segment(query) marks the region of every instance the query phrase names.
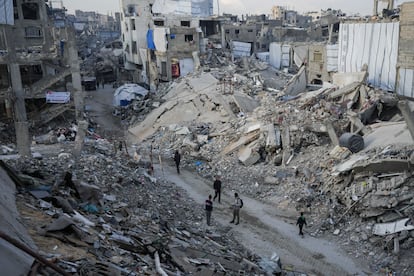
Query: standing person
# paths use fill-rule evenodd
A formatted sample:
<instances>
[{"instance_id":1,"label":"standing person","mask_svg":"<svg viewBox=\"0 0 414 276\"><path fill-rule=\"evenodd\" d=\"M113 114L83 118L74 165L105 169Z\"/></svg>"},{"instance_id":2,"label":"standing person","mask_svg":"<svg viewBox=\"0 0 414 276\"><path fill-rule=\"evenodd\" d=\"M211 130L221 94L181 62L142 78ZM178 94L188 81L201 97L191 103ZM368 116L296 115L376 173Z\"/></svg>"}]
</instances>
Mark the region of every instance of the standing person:
<instances>
[{"instance_id":1,"label":"standing person","mask_svg":"<svg viewBox=\"0 0 414 276\"><path fill-rule=\"evenodd\" d=\"M180 169L179 167L181 159L181 156L178 150L176 150L174 154L174 159L178 175L179 173L180 175Z\"/></svg>"},{"instance_id":2,"label":"standing person","mask_svg":"<svg viewBox=\"0 0 414 276\"><path fill-rule=\"evenodd\" d=\"M220 203L221 197L221 189L222 183L220 179L220 176L218 175L215 176L215 180L213 186L213 187L215 191L215 194L213 200L214 202L217 197L218 197L218 203Z\"/></svg>"},{"instance_id":3,"label":"standing person","mask_svg":"<svg viewBox=\"0 0 414 276\"><path fill-rule=\"evenodd\" d=\"M307 225L306 220L302 211L301 214L297 221L296 225L300 226L299 227L299 236L300 234L303 238L304 235L302 230L304 225Z\"/></svg>"},{"instance_id":4,"label":"standing person","mask_svg":"<svg viewBox=\"0 0 414 276\"><path fill-rule=\"evenodd\" d=\"M206 213L207 225L210 226L210 221L213 208L213 202L211 201L212 197L210 194L208 198L205 202L205 209Z\"/></svg>"},{"instance_id":5,"label":"standing person","mask_svg":"<svg viewBox=\"0 0 414 276\"><path fill-rule=\"evenodd\" d=\"M242 202L237 193L234 194L235 199L233 205L232 204L233 210L233 217L232 221L229 222L231 223L235 223L235 225L238 225L239 223L239 215L240 209L242 206ZM236 220L237 217L237 222Z\"/></svg>"}]
</instances>

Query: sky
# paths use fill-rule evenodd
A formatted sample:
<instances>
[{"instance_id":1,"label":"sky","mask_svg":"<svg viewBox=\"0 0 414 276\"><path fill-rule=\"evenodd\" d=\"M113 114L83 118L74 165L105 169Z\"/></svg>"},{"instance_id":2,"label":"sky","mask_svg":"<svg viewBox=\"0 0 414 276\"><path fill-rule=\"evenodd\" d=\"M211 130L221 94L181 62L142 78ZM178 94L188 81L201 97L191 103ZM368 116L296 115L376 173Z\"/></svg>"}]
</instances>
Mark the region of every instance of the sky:
<instances>
[{"instance_id":1,"label":"sky","mask_svg":"<svg viewBox=\"0 0 414 276\"><path fill-rule=\"evenodd\" d=\"M372 15L373 7L373 0L215 0L215 8L217 9L216 3L219 1L220 13L247 14L270 14L271 7L275 5L282 6L286 6L290 9L296 10L300 12L313 11L330 8L335 9L339 9L348 14ZM64 6L68 9L69 13L74 13L74 10L79 9L85 11L95 11L104 14L109 14L120 10L119 5L119 0L63 0ZM410 0L395 0L397 5ZM52 3L59 2L57 1L52 1Z\"/></svg>"}]
</instances>

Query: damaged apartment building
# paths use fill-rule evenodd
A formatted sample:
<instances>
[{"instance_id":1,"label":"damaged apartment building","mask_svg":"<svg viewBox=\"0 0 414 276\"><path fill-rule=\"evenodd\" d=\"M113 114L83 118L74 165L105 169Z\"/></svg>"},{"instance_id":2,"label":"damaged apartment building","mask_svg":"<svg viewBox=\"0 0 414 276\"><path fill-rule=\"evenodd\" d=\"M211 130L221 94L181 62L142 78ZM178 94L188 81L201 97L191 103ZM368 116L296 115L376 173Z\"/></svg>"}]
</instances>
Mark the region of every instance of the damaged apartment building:
<instances>
[{"instance_id":1,"label":"damaged apartment building","mask_svg":"<svg viewBox=\"0 0 414 276\"><path fill-rule=\"evenodd\" d=\"M205 53L209 38L220 41L220 21L213 17L213 0L197 1L186 0L174 1L170 0L166 1L148 0L143 1L131 0L122 0L121 4L122 10L121 18L122 38L124 44L125 58L125 69L134 71L134 81L149 83L152 88L156 87L157 81L169 81L177 77L186 75L199 66L198 53Z\"/></svg>"},{"instance_id":2,"label":"damaged apartment building","mask_svg":"<svg viewBox=\"0 0 414 276\"><path fill-rule=\"evenodd\" d=\"M77 60L77 54L70 31L66 28L55 28L53 22L50 18L49 8L44 0L25 1L21 0L1 0L0 5L6 11L0 15L0 114L3 122L14 123L18 151L22 155L29 155L31 141L29 133L30 128L37 126L42 123L46 123L73 107L69 92L60 92L56 95L60 98L49 101L51 97L56 96L55 91L81 91L79 68L76 64ZM64 101L65 105L49 105L55 100ZM71 87L65 85L69 81L72 74Z\"/></svg>"}]
</instances>

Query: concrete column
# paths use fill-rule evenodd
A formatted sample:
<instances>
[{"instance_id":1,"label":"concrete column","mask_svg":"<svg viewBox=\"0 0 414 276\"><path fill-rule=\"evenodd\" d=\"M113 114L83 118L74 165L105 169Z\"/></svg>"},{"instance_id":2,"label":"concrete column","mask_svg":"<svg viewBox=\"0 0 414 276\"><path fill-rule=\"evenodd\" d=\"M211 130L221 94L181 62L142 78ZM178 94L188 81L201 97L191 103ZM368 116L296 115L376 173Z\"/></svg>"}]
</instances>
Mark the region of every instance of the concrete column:
<instances>
[{"instance_id":1,"label":"concrete column","mask_svg":"<svg viewBox=\"0 0 414 276\"><path fill-rule=\"evenodd\" d=\"M407 124L407 126L409 130L413 140L414 140L414 114L409 105L407 101L403 100L405 101L399 101L398 103L398 107L400 110Z\"/></svg>"},{"instance_id":2,"label":"concrete column","mask_svg":"<svg viewBox=\"0 0 414 276\"><path fill-rule=\"evenodd\" d=\"M31 144L29 136L29 125L27 121L27 116L25 106L25 92L23 88L21 77L20 69L19 65L15 63L11 63L9 66L9 70L11 78L12 87L14 94L14 117L16 133L17 150L21 156L31 156L31 152L30 147Z\"/></svg>"},{"instance_id":3,"label":"concrete column","mask_svg":"<svg viewBox=\"0 0 414 276\"><path fill-rule=\"evenodd\" d=\"M68 36L69 39L68 44L68 60L70 64L71 71L72 77L73 94L74 99L76 120L79 121L83 119L84 103L84 94L82 90L81 77L80 72L80 68L77 49L75 43L75 38L73 33L69 33Z\"/></svg>"},{"instance_id":4,"label":"concrete column","mask_svg":"<svg viewBox=\"0 0 414 276\"><path fill-rule=\"evenodd\" d=\"M331 122L327 120L326 122L325 120L325 125L327 129L328 133L329 136L331 140L333 145L335 146L339 145L339 140L336 133L334 128Z\"/></svg>"}]
</instances>

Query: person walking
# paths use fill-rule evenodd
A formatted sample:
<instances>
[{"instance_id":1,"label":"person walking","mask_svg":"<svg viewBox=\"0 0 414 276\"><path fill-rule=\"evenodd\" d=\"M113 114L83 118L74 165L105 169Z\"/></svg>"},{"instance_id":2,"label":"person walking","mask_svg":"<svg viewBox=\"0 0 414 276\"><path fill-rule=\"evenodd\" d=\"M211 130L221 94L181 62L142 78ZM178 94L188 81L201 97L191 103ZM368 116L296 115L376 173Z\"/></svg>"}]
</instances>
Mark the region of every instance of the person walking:
<instances>
[{"instance_id":1,"label":"person walking","mask_svg":"<svg viewBox=\"0 0 414 276\"><path fill-rule=\"evenodd\" d=\"M174 154L174 159L176 167L177 173L180 174L180 170L179 165L180 167L181 156L178 150L176 150Z\"/></svg>"},{"instance_id":2,"label":"person walking","mask_svg":"<svg viewBox=\"0 0 414 276\"><path fill-rule=\"evenodd\" d=\"M303 226L308 224L307 223L303 213L302 211L301 214L299 218L297 220L296 226L297 224L299 227L299 236L300 234L303 238L304 235L302 229L303 231Z\"/></svg>"},{"instance_id":3,"label":"person walking","mask_svg":"<svg viewBox=\"0 0 414 276\"><path fill-rule=\"evenodd\" d=\"M217 175L216 174L215 179L213 186L215 193L213 200L214 202L217 197L218 197L218 203L220 203L221 199L221 189L222 183L220 179L220 177L221 176Z\"/></svg>"},{"instance_id":4,"label":"person walking","mask_svg":"<svg viewBox=\"0 0 414 276\"><path fill-rule=\"evenodd\" d=\"M242 206L242 202L237 193L234 194L235 199L233 205L232 204L233 212L233 217L232 221L229 222L231 223L235 223L235 225L238 225L239 223L239 217L240 209Z\"/></svg>"},{"instance_id":5,"label":"person walking","mask_svg":"<svg viewBox=\"0 0 414 276\"><path fill-rule=\"evenodd\" d=\"M205 202L205 207L206 215L207 225L210 226L210 221L213 208L213 203L211 199L212 199L212 195L209 195L207 200Z\"/></svg>"}]
</instances>

